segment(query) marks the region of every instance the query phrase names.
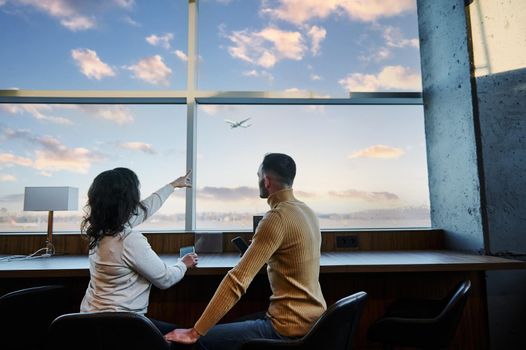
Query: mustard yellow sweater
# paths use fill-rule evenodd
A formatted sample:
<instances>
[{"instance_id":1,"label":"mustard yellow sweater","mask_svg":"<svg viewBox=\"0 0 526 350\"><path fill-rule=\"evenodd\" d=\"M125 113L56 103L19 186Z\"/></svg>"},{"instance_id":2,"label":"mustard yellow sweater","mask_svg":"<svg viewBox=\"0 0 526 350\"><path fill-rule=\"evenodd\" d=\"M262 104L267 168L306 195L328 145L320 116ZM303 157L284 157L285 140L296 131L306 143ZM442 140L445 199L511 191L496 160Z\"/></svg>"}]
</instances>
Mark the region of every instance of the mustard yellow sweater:
<instances>
[{"instance_id":1,"label":"mustard yellow sweater","mask_svg":"<svg viewBox=\"0 0 526 350\"><path fill-rule=\"evenodd\" d=\"M302 202L295 198L291 189L285 189L272 194L268 199L271 210L267 212L259 224L249 248L235 267L229 271L222 281L208 305L194 327L199 334L204 335L231 309L244 293L257 273L258 273L265 263L272 293L267 314L277 332L285 336L303 336L326 309L326 305L319 283L319 274L321 237L318 220L314 212Z\"/></svg>"}]
</instances>

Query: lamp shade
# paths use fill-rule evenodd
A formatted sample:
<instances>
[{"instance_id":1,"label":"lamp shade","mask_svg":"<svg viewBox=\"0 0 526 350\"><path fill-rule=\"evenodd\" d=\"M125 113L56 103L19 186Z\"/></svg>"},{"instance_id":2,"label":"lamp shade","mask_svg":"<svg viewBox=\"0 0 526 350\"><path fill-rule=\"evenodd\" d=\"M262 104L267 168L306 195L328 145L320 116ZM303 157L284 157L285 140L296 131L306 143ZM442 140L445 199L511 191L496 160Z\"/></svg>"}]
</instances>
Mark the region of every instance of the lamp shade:
<instances>
[{"instance_id":1,"label":"lamp shade","mask_svg":"<svg viewBox=\"0 0 526 350\"><path fill-rule=\"evenodd\" d=\"M78 188L70 187L25 187L24 200L24 211L43 211L78 210Z\"/></svg>"}]
</instances>

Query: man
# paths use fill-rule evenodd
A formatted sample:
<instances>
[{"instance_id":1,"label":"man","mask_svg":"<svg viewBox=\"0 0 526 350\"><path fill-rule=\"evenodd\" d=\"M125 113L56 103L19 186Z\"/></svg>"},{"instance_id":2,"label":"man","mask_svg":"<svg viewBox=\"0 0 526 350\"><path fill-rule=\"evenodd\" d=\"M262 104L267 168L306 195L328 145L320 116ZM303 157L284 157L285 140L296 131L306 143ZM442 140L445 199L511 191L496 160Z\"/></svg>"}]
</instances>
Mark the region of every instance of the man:
<instances>
[{"instance_id":1,"label":"man","mask_svg":"<svg viewBox=\"0 0 526 350\"><path fill-rule=\"evenodd\" d=\"M237 265L227 273L202 315L192 329L177 329L165 335L166 340L189 344L199 341L197 347L208 350L225 349L239 349L247 340L259 338L276 339L293 338L305 335L312 325L327 308L319 283L319 275L321 236L317 217L311 209L294 197L292 187L296 171L295 161L286 154L272 153L265 156L258 170L260 197L266 199L271 208L260 222L249 247ZM216 325L219 320L231 309L244 293L264 264L267 264L267 272L272 292L266 317L262 319Z\"/></svg>"}]
</instances>

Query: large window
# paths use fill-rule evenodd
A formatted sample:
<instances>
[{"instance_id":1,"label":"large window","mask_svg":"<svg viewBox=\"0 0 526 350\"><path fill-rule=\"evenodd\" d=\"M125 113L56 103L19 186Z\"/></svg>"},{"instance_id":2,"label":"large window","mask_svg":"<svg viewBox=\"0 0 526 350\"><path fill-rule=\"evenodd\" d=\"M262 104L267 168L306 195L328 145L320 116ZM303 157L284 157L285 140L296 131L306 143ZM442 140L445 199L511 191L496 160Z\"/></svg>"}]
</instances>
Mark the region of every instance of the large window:
<instances>
[{"instance_id":1,"label":"large window","mask_svg":"<svg viewBox=\"0 0 526 350\"><path fill-rule=\"evenodd\" d=\"M87 191L94 177L103 171L117 167L128 167L136 172L141 182L141 193L145 196L161 187L184 172L186 153L185 136L186 128L185 109L181 106L159 105L90 105L52 104L0 104L0 138L2 145L0 156L0 176L2 183L0 190L0 231L46 231L47 212L22 212L24 186L69 186L79 188L79 212L56 212L55 231L78 231L83 206L87 199ZM179 191L171 197L156 216L142 226L147 229L184 229L184 192Z\"/></svg>"},{"instance_id":2,"label":"large window","mask_svg":"<svg viewBox=\"0 0 526 350\"><path fill-rule=\"evenodd\" d=\"M296 195L317 211L323 229L429 227L429 207L420 76L420 68L415 0L396 1L186 0L172 0L160 2L121 0L80 2L71 0L41 1L0 0L0 44L4 49L0 59L0 221L0 232L45 231L45 214L22 211L24 186L78 186L81 208L85 203L88 186L99 172L119 166L132 168L141 180L143 197L192 167L194 188L176 192L157 215L142 226L143 230L226 230L251 229L253 216L267 211L267 203L258 197L256 170L265 152L288 152L297 162ZM56 212L55 225L57 231L79 231L80 212Z\"/></svg>"},{"instance_id":3,"label":"large window","mask_svg":"<svg viewBox=\"0 0 526 350\"><path fill-rule=\"evenodd\" d=\"M421 106L244 106L237 105L220 106L211 105L199 110L198 161L197 196L197 229L225 228L232 229L246 228L252 226L252 215L263 213L269 208L266 202L258 198L257 178L256 172L264 154L268 152L283 152L292 156L298 164L298 172L294 186L297 197L310 204L319 216L322 227L335 228L429 226L427 179L424 132ZM252 119L248 128L232 128L225 123L224 119L232 118L240 120L248 116Z\"/></svg>"}]
</instances>

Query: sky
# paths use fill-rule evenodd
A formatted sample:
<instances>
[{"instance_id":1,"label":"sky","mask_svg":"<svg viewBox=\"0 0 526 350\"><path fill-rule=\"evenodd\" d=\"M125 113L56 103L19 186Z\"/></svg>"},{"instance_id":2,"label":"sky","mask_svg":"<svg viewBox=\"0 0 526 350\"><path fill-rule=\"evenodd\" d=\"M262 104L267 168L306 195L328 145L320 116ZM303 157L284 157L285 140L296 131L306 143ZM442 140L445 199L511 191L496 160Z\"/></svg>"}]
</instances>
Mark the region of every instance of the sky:
<instances>
[{"instance_id":1,"label":"sky","mask_svg":"<svg viewBox=\"0 0 526 350\"><path fill-rule=\"evenodd\" d=\"M286 152L297 161L298 173L294 188L298 197L313 207L326 227L426 226L429 220L426 156L422 106L235 106L202 105L198 107L196 187L197 199L197 229L232 228L250 228L250 216L267 211L267 202L258 198L256 170L266 152ZM421 91L416 5L414 0L372 0L368 2L349 0L200 0L198 23L198 89L220 91L310 91L321 97L349 97L349 91ZM143 1L133 0L90 1L64 0L0 0L0 89L57 90L185 90L187 77L188 5L186 0ZM80 208L85 204L87 190L97 173L119 166L132 168L140 178L143 197L185 172L186 152L186 107L182 105L94 105L0 104L0 230L15 231L44 227L41 213L22 212L24 186L79 186ZM182 229L184 225L184 191L178 190L146 226L152 229ZM76 230L79 221L62 219L72 213L57 213L57 228ZM250 118L247 128L230 128L225 119L240 120Z\"/></svg>"}]
</instances>

